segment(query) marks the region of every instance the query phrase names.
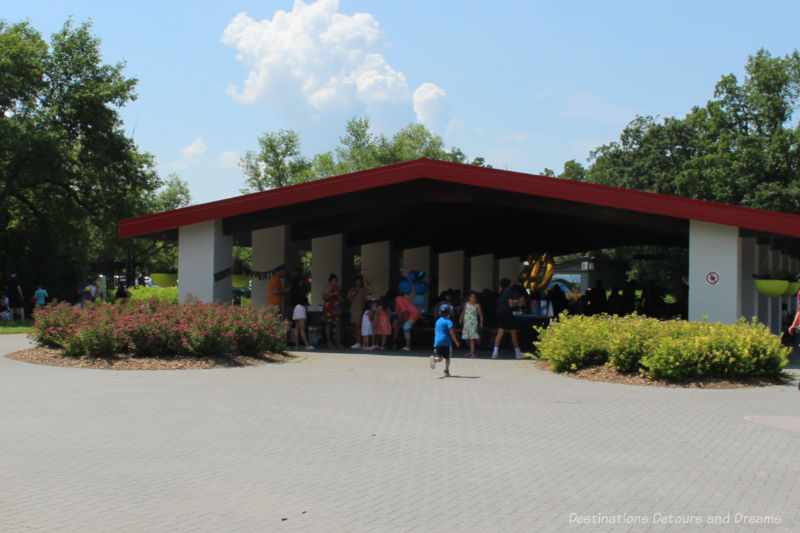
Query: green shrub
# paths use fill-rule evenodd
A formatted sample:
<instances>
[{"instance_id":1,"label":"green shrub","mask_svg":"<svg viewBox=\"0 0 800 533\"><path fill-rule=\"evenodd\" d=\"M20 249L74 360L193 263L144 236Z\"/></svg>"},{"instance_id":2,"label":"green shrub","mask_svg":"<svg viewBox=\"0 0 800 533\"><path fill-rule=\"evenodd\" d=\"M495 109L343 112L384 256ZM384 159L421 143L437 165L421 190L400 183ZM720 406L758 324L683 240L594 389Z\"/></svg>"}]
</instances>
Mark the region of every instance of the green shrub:
<instances>
[{"instance_id":1,"label":"green shrub","mask_svg":"<svg viewBox=\"0 0 800 533\"><path fill-rule=\"evenodd\" d=\"M754 320L749 323L742 319L735 324L697 322L691 323L674 321L664 337L641 361L653 378L676 380L705 377L733 378L777 376L788 362L789 349L782 345L779 338L772 334L766 326Z\"/></svg>"},{"instance_id":2,"label":"green shrub","mask_svg":"<svg viewBox=\"0 0 800 533\"><path fill-rule=\"evenodd\" d=\"M559 317L559 321L553 323L547 328L536 328L540 339L537 345L540 357L551 362L553 370L557 372L574 371L586 367L605 363L608 359L608 336L603 333L606 328L605 324L591 317L579 315L569 317L565 312Z\"/></svg>"},{"instance_id":3,"label":"green shrub","mask_svg":"<svg viewBox=\"0 0 800 533\"><path fill-rule=\"evenodd\" d=\"M754 320L749 323L743 320L731 325L727 324L674 320L663 322L635 315L621 317L604 315L589 317L563 315L547 329L539 329L538 351L540 357L551 362L555 372L574 371L583 367L606 363L622 372L639 372L656 378L674 381L707 377L731 378L776 376L787 363L789 349L782 346L779 338L771 334L767 327Z\"/></svg>"},{"instance_id":4,"label":"green shrub","mask_svg":"<svg viewBox=\"0 0 800 533\"><path fill-rule=\"evenodd\" d=\"M625 317L600 317L604 320L599 320L605 328L603 334L607 340L609 356L608 364L616 368L621 372L638 372L642 370L641 361L642 356L648 351L648 347L651 343L656 342L659 336L659 322L655 319L639 316L635 314Z\"/></svg>"},{"instance_id":5,"label":"green shrub","mask_svg":"<svg viewBox=\"0 0 800 533\"><path fill-rule=\"evenodd\" d=\"M172 302L177 304L178 300L178 287L163 288L159 287L133 286L135 287L130 288L131 296L131 300L140 301Z\"/></svg>"}]
</instances>

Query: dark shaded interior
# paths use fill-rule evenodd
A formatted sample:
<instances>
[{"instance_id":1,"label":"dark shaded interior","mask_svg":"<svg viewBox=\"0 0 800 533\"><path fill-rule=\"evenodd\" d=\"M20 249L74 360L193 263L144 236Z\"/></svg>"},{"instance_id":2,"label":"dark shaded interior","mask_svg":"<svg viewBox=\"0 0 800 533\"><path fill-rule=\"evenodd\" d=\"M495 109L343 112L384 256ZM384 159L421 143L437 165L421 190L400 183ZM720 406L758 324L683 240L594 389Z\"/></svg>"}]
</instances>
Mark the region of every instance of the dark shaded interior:
<instances>
[{"instance_id":1,"label":"dark shaded interior","mask_svg":"<svg viewBox=\"0 0 800 533\"><path fill-rule=\"evenodd\" d=\"M298 241L338 233L344 233L348 247L390 239L396 249L430 245L436 253L463 249L469 256L492 252L502 256L522 255L533 249L550 251L555 255L601 248L638 244L686 245L688 241L688 221L682 219L471 186L423 179L352 193L226 218L223 223L224 233L233 234L237 245L250 246L251 230L283 224L290 224L292 239Z\"/></svg>"}]
</instances>

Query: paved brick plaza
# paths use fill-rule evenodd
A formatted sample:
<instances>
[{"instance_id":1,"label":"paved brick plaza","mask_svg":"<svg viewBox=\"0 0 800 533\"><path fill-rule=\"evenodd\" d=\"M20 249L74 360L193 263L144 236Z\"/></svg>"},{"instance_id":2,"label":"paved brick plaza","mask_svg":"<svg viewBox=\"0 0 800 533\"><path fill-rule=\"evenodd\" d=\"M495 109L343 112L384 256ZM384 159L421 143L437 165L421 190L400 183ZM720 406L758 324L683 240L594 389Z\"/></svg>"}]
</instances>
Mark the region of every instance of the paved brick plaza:
<instances>
[{"instance_id":1,"label":"paved brick plaza","mask_svg":"<svg viewBox=\"0 0 800 533\"><path fill-rule=\"evenodd\" d=\"M34 366L0 357L0 531L177 531L758 531L797 531L800 527L800 393L794 385L732 390L663 389L587 382L538 371L529 361L454 359L451 379L429 369L425 357L370 354L308 354L292 363L236 369L152 372L110 371ZM24 335L0 336L0 354L27 347ZM779 526L746 523L781 520Z\"/></svg>"}]
</instances>

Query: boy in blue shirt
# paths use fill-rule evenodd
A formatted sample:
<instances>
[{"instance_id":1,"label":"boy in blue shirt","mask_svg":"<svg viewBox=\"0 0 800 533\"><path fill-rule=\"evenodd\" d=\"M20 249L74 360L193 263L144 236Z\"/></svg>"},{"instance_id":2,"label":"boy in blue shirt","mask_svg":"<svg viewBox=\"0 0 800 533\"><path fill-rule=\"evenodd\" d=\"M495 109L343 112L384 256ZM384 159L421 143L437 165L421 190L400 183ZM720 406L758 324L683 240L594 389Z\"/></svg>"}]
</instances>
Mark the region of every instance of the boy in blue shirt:
<instances>
[{"instance_id":1,"label":"boy in blue shirt","mask_svg":"<svg viewBox=\"0 0 800 533\"><path fill-rule=\"evenodd\" d=\"M452 312L452 307L447 304L442 304L439 309L439 317L435 324L434 353L430 358L430 368L434 369L437 361L446 360L446 366L444 372L445 377L450 375L449 369L451 356L452 342L458 347L461 347L454 330L454 326L450 316Z\"/></svg>"}]
</instances>

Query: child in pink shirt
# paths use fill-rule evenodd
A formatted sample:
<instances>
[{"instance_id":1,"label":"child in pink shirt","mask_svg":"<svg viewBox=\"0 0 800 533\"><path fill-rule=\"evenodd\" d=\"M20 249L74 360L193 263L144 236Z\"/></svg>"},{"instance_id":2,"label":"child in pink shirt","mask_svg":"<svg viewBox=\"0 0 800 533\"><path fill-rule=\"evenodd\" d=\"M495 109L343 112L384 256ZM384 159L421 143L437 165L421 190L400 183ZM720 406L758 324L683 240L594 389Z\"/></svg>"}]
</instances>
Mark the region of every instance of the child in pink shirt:
<instances>
[{"instance_id":1,"label":"child in pink shirt","mask_svg":"<svg viewBox=\"0 0 800 533\"><path fill-rule=\"evenodd\" d=\"M411 337L411 329L416 321L420 318L421 314L420 310L410 301L405 296L401 295L395 299L395 309L400 318L403 323L403 331L406 345L401 349L405 351L410 351Z\"/></svg>"}]
</instances>

